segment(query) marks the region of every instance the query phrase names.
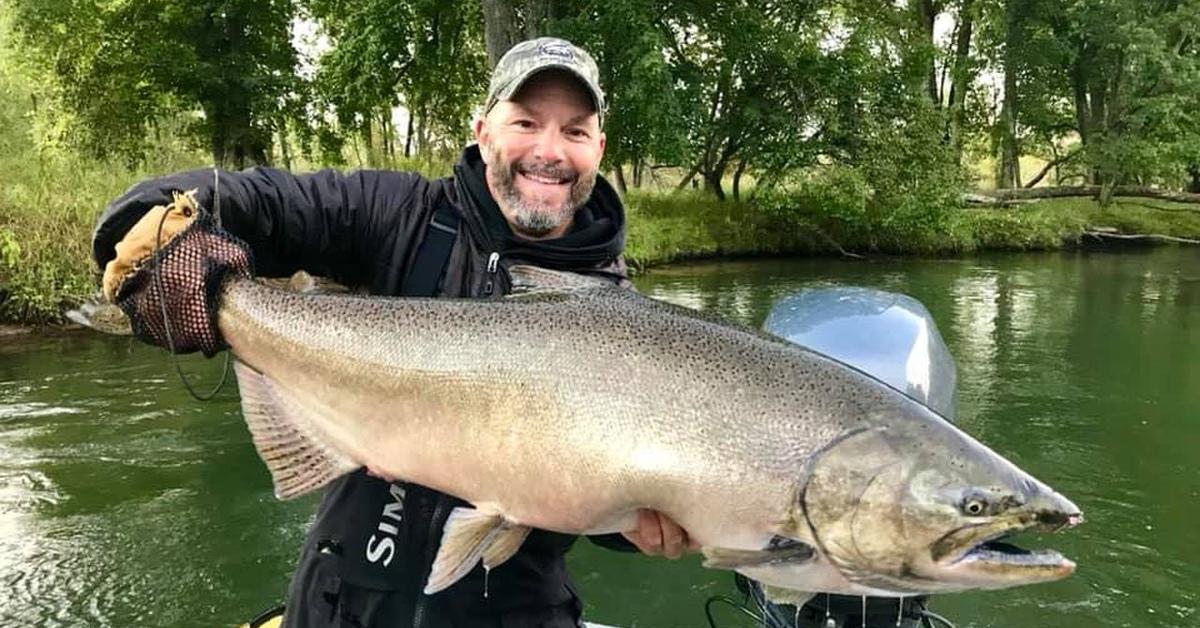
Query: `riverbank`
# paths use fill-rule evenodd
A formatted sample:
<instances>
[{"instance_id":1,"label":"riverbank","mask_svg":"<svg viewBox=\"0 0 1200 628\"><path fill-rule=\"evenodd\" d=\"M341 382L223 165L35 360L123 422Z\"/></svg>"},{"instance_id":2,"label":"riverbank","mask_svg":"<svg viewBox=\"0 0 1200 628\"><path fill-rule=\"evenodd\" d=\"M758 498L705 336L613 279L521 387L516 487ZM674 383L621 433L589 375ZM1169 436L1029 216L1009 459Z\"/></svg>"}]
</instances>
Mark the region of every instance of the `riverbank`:
<instances>
[{"instance_id":1,"label":"riverbank","mask_svg":"<svg viewBox=\"0 0 1200 628\"><path fill-rule=\"evenodd\" d=\"M627 255L635 269L694 258L788 254L866 256L879 254L896 255L949 256L988 251L1047 251L1080 246L1090 239L1089 230L1122 234L1155 234L1178 238L1200 239L1200 206L1122 197L1106 208L1087 198L1048 199L1015 207L971 207L942 212L921 229L913 229L910 223L888 220L888 215L850 220L813 208L790 206L771 208L748 202L719 202L703 195L634 193L628 196L629 216Z\"/></svg>"},{"instance_id":2,"label":"riverbank","mask_svg":"<svg viewBox=\"0 0 1200 628\"><path fill-rule=\"evenodd\" d=\"M911 222L889 220L889 215L851 217L774 198L769 202L721 202L697 192L649 192L633 190L626 199L629 213L627 253L631 266L638 270L681 260L727 256L802 255L866 256L893 255L952 256L992 250L1015 251L1051 250L1081 245L1091 229L1126 234L1156 234L1185 238L1200 238L1200 209L1190 205L1122 198L1106 209L1089 199L1050 199L1017 207L995 208L965 208L940 213L915 229ZM87 298L95 291L96 275L90 262L88 244L95 214L106 200L116 196L135 180L83 175L89 185L58 189L13 186L0 193L0 322L21 326L62 324L62 310Z\"/></svg>"}]
</instances>

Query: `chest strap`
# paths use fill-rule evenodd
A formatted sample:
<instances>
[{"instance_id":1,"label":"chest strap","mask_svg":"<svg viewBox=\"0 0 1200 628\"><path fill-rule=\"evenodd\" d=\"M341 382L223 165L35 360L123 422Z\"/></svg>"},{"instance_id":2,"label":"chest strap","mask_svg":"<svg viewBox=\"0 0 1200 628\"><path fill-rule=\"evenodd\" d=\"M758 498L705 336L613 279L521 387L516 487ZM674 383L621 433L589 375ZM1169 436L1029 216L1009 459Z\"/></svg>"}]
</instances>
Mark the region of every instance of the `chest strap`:
<instances>
[{"instance_id":1,"label":"chest strap","mask_svg":"<svg viewBox=\"0 0 1200 628\"><path fill-rule=\"evenodd\" d=\"M407 275L402 292L404 296L427 297L436 296L444 278L453 246L456 239L461 218L460 214L444 203L440 203L426 229L413 264Z\"/></svg>"}]
</instances>

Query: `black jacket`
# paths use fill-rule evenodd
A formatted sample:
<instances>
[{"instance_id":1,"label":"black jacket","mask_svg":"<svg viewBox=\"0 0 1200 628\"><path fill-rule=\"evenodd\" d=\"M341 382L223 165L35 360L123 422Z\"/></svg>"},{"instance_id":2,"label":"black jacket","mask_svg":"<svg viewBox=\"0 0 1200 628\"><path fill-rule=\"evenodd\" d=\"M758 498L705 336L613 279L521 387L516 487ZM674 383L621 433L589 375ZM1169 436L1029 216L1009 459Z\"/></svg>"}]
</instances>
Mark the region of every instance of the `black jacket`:
<instances>
[{"instance_id":1,"label":"black jacket","mask_svg":"<svg viewBox=\"0 0 1200 628\"><path fill-rule=\"evenodd\" d=\"M430 181L416 174L385 171L360 171L346 175L330 170L303 176L265 167L238 173L220 172L217 196L213 170L197 170L139 183L107 208L96 226L93 254L101 268L114 255L114 245L151 206L169 203L172 191L195 189L201 205L218 211L222 226L251 245L259 276L286 276L300 269L381 295L405 295L407 277L435 211L442 206L461 213L461 222L438 294L450 297L496 297L508 292L509 282L504 266L519 262L610 277L627 283L623 259L624 213L619 197L601 177L586 205L577 211L571 231L560 238L544 241L523 240L512 233L486 187L483 164L477 146L466 149L452 177ZM431 596L420 594L451 509L465 503L426 488L407 484L391 485L358 471L334 482L327 489L292 581L287 626L569 626L578 621L580 607L562 558L575 537L535 530L514 557L485 577L481 566L444 592ZM626 550L633 548L618 535L593 539L603 545ZM489 257L500 261L489 271Z\"/></svg>"}]
</instances>

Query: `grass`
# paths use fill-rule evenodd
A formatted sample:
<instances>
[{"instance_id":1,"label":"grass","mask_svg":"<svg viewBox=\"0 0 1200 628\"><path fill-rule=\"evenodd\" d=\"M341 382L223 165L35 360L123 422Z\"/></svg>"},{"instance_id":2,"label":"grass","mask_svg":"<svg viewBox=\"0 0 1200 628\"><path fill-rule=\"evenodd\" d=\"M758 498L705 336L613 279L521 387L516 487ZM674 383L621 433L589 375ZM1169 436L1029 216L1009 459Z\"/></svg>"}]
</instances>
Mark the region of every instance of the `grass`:
<instances>
[{"instance_id":1,"label":"grass","mask_svg":"<svg viewBox=\"0 0 1200 628\"><path fill-rule=\"evenodd\" d=\"M1107 208L1102 208L1094 200L1083 198L1062 198L1045 200L1013 208L965 209L953 215L950 239L964 243L960 249L945 252L966 252L980 250L1046 250L1081 244L1086 229L1109 227L1125 233L1158 234L1200 240L1200 206L1136 198L1119 198Z\"/></svg>"},{"instance_id":2,"label":"grass","mask_svg":"<svg viewBox=\"0 0 1200 628\"><path fill-rule=\"evenodd\" d=\"M628 217L627 259L636 268L691 258L821 252L823 248L816 234L779 217L768 215L749 203L730 201L720 202L710 195L694 191L675 192L631 190L625 199Z\"/></svg>"},{"instance_id":3,"label":"grass","mask_svg":"<svg viewBox=\"0 0 1200 628\"><path fill-rule=\"evenodd\" d=\"M0 322L43 324L61 322L62 311L88 297L95 291L97 274L90 253L91 230L102 208L136 181L149 177L151 172L167 172L200 165L185 159L165 160L135 171L81 158L40 157L34 153L20 157L0 158L0 171L5 172L5 182L0 188Z\"/></svg>"}]
</instances>

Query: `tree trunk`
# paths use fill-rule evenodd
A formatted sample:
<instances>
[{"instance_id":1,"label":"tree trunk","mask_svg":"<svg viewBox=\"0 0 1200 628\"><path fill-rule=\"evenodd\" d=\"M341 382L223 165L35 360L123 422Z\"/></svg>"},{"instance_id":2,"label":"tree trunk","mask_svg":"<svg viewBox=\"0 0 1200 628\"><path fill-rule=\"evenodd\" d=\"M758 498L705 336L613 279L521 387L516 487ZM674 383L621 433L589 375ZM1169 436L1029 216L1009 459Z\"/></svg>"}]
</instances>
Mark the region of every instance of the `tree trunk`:
<instances>
[{"instance_id":1,"label":"tree trunk","mask_svg":"<svg viewBox=\"0 0 1200 628\"><path fill-rule=\"evenodd\" d=\"M624 197L627 193L627 185L623 170L623 166L620 164L616 164L613 169L613 174L617 189L621 196Z\"/></svg>"},{"instance_id":2,"label":"tree trunk","mask_svg":"<svg viewBox=\"0 0 1200 628\"><path fill-rule=\"evenodd\" d=\"M747 166L747 161L743 159L739 161L734 173L732 181L732 198L736 201L740 200L740 184L741 178L745 171Z\"/></svg>"},{"instance_id":3,"label":"tree trunk","mask_svg":"<svg viewBox=\"0 0 1200 628\"><path fill-rule=\"evenodd\" d=\"M1040 172L1031 180L1023 185L1024 188L1034 188L1052 169L1057 173L1060 166L1076 157L1082 152L1082 148L1077 147L1064 155L1057 155L1057 150L1055 150L1055 158L1046 164ZM1056 179L1058 178L1056 173Z\"/></svg>"},{"instance_id":4,"label":"tree trunk","mask_svg":"<svg viewBox=\"0 0 1200 628\"><path fill-rule=\"evenodd\" d=\"M726 198L722 185L723 172L711 171L705 171L703 175L705 183L705 187L720 201L724 201Z\"/></svg>"},{"instance_id":5,"label":"tree trunk","mask_svg":"<svg viewBox=\"0 0 1200 628\"><path fill-rule=\"evenodd\" d=\"M975 195L994 199L1001 201L1073 197L1089 197L1098 199L1107 194L1110 199L1114 197L1130 197L1151 198L1182 203L1200 203L1200 193L1177 192L1142 186L1119 185L1099 186L1094 184L1084 186L1070 186L998 190L979 193Z\"/></svg>"},{"instance_id":6,"label":"tree trunk","mask_svg":"<svg viewBox=\"0 0 1200 628\"><path fill-rule=\"evenodd\" d=\"M934 41L934 29L937 16L941 11L940 3L933 0L918 0L918 19L924 40L932 48L936 48ZM926 65L927 80L926 89L928 96L935 107L941 107L941 96L939 92L935 64L935 55L931 55Z\"/></svg>"},{"instance_id":7,"label":"tree trunk","mask_svg":"<svg viewBox=\"0 0 1200 628\"><path fill-rule=\"evenodd\" d=\"M547 34L547 27L550 20L553 7L553 0L525 0L524 22L524 35L526 39L533 39Z\"/></svg>"},{"instance_id":8,"label":"tree trunk","mask_svg":"<svg viewBox=\"0 0 1200 628\"><path fill-rule=\"evenodd\" d=\"M693 181L695 176L700 172L702 166L698 161L680 181L676 187L676 191L681 191L687 188Z\"/></svg>"},{"instance_id":9,"label":"tree trunk","mask_svg":"<svg viewBox=\"0 0 1200 628\"><path fill-rule=\"evenodd\" d=\"M388 167L393 167L395 158L394 145L394 126L391 121L389 107L385 106L381 107L379 121L381 128L381 135L383 146L383 156Z\"/></svg>"},{"instance_id":10,"label":"tree trunk","mask_svg":"<svg viewBox=\"0 0 1200 628\"><path fill-rule=\"evenodd\" d=\"M374 123L370 116L365 116L365 120L361 133L366 153L366 163L369 168L378 168L377 157L378 153L375 140Z\"/></svg>"},{"instance_id":11,"label":"tree trunk","mask_svg":"<svg viewBox=\"0 0 1200 628\"><path fill-rule=\"evenodd\" d=\"M1190 184L1187 189L1188 192L1193 193L1200 194L1200 164L1192 164L1188 166L1188 172L1191 178Z\"/></svg>"},{"instance_id":12,"label":"tree trunk","mask_svg":"<svg viewBox=\"0 0 1200 628\"><path fill-rule=\"evenodd\" d=\"M489 67L494 68L503 54L522 39L522 33L516 8L513 0L481 0L484 17L485 36Z\"/></svg>"},{"instance_id":13,"label":"tree trunk","mask_svg":"<svg viewBox=\"0 0 1200 628\"><path fill-rule=\"evenodd\" d=\"M1091 130L1091 122L1092 118L1087 93L1087 77L1083 59L1080 55L1072 65L1071 76L1072 91L1075 113L1076 130L1080 137L1082 145L1087 146L1090 142L1092 137ZM1084 54L1080 50L1079 55Z\"/></svg>"},{"instance_id":14,"label":"tree trunk","mask_svg":"<svg viewBox=\"0 0 1200 628\"><path fill-rule=\"evenodd\" d=\"M632 184L634 188L641 188L643 183L644 165L642 158L634 158L631 163L632 177Z\"/></svg>"},{"instance_id":15,"label":"tree trunk","mask_svg":"<svg viewBox=\"0 0 1200 628\"><path fill-rule=\"evenodd\" d=\"M974 15L975 9L973 0L964 0L959 10L955 44L952 78L949 95L949 121L948 138L957 160L961 163L962 149L962 130L965 114L965 100L972 77L969 55L973 31Z\"/></svg>"},{"instance_id":16,"label":"tree trunk","mask_svg":"<svg viewBox=\"0 0 1200 628\"><path fill-rule=\"evenodd\" d=\"M239 98L233 98L220 101L210 101L204 104L206 120L210 127L210 145L214 164L223 168L240 170L255 165L269 165L270 161L267 155L268 143L262 137L262 133L252 125L249 105L239 104Z\"/></svg>"},{"instance_id":17,"label":"tree trunk","mask_svg":"<svg viewBox=\"0 0 1200 628\"><path fill-rule=\"evenodd\" d=\"M1020 187L1019 157L1020 153L1017 141L1017 112L1018 102L1017 65L1015 51L1019 43L1017 30L1019 17L1016 13L1015 3L1010 2L1006 10L1006 36L1004 58L1004 94L999 123L1000 149L996 187L1000 189Z\"/></svg>"},{"instance_id":18,"label":"tree trunk","mask_svg":"<svg viewBox=\"0 0 1200 628\"><path fill-rule=\"evenodd\" d=\"M408 118L406 126L406 134L404 152L404 157L407 159L411 157L412 153L412 148L414 129L414 112L410 109L408 112Z\"/></svg>"},{"instance_id":19,"label":"tree trunk","mask_svg":"<svg viewBox=\"0 0 1200 628\"><path fill-rule=\"evenodd\" d=\"M286 123L281 126L279 133L279 142L283 164L284 168L288 170L292 169L292 164L291 153L287 135L288 133L288 129Z\"/></svg>"}]
</instances>

